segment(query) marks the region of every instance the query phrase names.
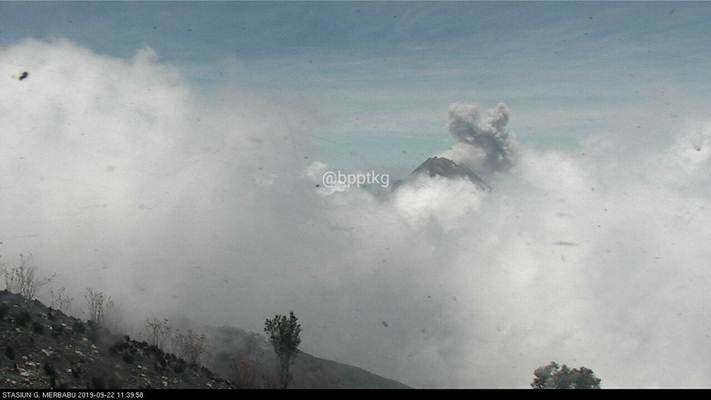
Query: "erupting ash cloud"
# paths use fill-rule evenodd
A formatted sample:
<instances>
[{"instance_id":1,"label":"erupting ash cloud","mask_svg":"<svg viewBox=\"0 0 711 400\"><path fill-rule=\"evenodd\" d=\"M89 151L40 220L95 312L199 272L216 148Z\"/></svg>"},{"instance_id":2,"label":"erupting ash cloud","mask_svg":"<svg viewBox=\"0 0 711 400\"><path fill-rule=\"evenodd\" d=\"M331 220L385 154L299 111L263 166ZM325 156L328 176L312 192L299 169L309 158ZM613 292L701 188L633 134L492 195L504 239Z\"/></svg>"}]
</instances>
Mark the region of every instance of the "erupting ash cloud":
<instances>
[{"instance_id":1,"label":"erupting ash cloud","mask_svg":"<svg viewBox=\"0 0 711 400\"><path fill-rule=\"evenodd\" d=\"M450 131L457 142L448 153L452 159L498 175L494 191L484 192L463 180L427 176L384 197L356 188L327 192L315 188L312 179L327 167L313 161L308 132L315 120L310 114L232 90L203 93L191 86L176 68L162 62L147 48L128 60L99 55L68 41L25 41L0 50L0 248L5 264L15 264L19 252L31 252L42 273L58 272L56 283L73 291L78 314L85 286L107 291L122 307L128 332L139 332L147 316L188 318L197 324L232 325L259 332L266 316L294 309L304 324L303 350L359 366L418 387L527 387L534 369L551 361L592 368L607 387L711 386L710 292L711 184L708 141L692 144L694 132L673 132L672 146L624 147L615 136L587 140L571 152L516 148L506 129L508 110L502 104L491 111L457 103L450 108ZM10 77L18 70L30 72L22 82Z\"/></svg>"},{"instance_id":2,"label":"erupting ash cloud","mask_svg":"<svg viewBox=\"0 0 711 400\"><path fill-rule=\"evenodd\" d=\"M458 163L462 163L475 170L485 174L497 171L505 171L512 167L515 161L515 142L506 128L509 120L509 111L506 105L500 103L496 107L486 110L475 104L454 103L449 106L449 130L455 141L453 147L442 155Z\"/></svg>"}]
</instances>

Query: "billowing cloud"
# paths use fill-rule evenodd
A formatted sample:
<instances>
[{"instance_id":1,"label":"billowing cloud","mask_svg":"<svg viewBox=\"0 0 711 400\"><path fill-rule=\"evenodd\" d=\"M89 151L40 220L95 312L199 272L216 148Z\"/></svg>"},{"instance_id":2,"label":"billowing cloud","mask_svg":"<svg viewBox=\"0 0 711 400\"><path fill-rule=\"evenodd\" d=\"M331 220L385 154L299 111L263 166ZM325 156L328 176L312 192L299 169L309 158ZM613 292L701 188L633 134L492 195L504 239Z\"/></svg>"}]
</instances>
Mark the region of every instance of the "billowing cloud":
<instances>
[{"instance_id":1,"label":"billowing cloud","mask_svg":"<svg viewBox=\"0 0 711 400\"><path fill-rule=\"evenodd\" d=\"M454 103L449 105L449 130L455 141L453 148L441 155L456 162L465 164L476 171L483 173L508 170L514 164L515 150L515 143L506 127L509 120L509 109L502 103L491 109L482 109L479 105L462 103Z\"/></svg>"}]
</instances>

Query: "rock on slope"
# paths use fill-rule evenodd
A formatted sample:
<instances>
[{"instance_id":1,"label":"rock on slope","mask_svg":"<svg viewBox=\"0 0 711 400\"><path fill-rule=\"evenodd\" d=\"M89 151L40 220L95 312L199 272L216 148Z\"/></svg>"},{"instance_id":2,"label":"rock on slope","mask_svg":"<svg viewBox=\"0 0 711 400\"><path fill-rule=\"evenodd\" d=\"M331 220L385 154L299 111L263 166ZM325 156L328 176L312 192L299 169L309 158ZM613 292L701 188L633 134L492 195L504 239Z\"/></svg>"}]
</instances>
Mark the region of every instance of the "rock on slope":
<instances>
[{"instance_id":1,"label":"rock on slope","mask_svg":"<svg viewBox=\"0 0 711 400\"><path fill-rule=\"evenodd\" d=\"M136 389L147 388L231 388L229 382L215 375L204 367L189 365L183 360L145 343L114 335L92 323L86 323L45 306L37 300L30 301L18 295L0 290L0 388L89 388L93 389L110 388Z\"/></svg>"}]
</instances>

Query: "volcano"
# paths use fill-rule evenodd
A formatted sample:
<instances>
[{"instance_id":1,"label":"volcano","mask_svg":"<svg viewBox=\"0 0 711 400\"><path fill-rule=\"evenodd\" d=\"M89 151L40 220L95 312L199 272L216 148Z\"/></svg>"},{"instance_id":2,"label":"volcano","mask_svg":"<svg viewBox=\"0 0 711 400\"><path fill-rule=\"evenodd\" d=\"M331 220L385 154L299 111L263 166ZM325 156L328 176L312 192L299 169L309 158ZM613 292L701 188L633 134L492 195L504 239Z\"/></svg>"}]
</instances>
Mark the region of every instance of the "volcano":
<instances>
[{"instance_id":1,"label":"volcano","mask_svg":"<svg viewBox=\"0 0 711 400\"><path fill-rule=\"evenodd\" d=\"M411 174L411 176L415 176L424 174L431 177L440 176L451 179L456 179L461 178L469 180L483 190L488 191L492 190L491 186L489 185L471 169L463 165L458 164L448 158L434 156L428 159L417 167Z\"/></svg>"}]
</instances>

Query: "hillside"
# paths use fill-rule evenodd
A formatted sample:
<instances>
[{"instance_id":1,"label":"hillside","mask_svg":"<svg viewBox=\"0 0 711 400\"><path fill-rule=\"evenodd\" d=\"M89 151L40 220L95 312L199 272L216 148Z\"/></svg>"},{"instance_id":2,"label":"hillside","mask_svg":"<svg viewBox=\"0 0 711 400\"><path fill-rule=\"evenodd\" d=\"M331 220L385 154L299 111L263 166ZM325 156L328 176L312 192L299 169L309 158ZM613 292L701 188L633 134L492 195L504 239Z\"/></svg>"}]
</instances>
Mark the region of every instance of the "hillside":
<instances>
[{"instance_id":1,"label":"hillside","mask_svg":"<svg viewBox=\"0 0 711 400\"><path fill-rule=\"evenodd\" d=\"M211 346L210 357L207 363L208 367L243 387L266 387L276 384L274 376L277 366L277 359L271 345L266 340L264 336L246 332L233 326L208 329ZM293 378L289 388L308 389L312 388L335 389L401 389L409 387L398 382L374 374L360 368L316 357L307 353L299 352L291 369Z\"/></svg>"},{"instance_id":2,"label":"hillside","mask_svg":"<svg viewBox=\"0 0 711 400\"><path fill-rule=\"evenodd\" d=\"M91 389L114 388L129 389L152 388L188 388L221 389L241 387L246 388L273 388L278 386L275 376L277 359L270 345L262 335L251 334L234 327L205 328L208 338L205 359L206 367L188 363L184 360L147 343L114 334L89 322L85 322L48 307L37 300L28 300L21 296L2 290L0 294L0 388L36 389L43 388ZM293 381L289 388L408 388L398 382L373 374L359 368L320 358L301 352L292 367Z\"/></svg>"},{"instance_id":3,"label":"hillside","mask_svg":"<svg viewBox=\"0 0 711 400\"><path fill-rule=\"evenodd\" d=\"M204 367L189 365L185 361L146 343L115 335L91 323L87 323L47 307L37 300L30 301L20 296L0 290L0 388L65 388L87 389L118 388L127 389L150 388L232 388L231 383L218 377Z\"/></svg>"}]
</instances>

